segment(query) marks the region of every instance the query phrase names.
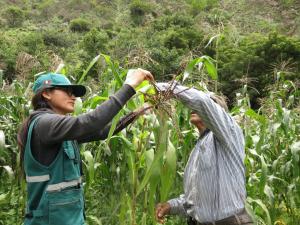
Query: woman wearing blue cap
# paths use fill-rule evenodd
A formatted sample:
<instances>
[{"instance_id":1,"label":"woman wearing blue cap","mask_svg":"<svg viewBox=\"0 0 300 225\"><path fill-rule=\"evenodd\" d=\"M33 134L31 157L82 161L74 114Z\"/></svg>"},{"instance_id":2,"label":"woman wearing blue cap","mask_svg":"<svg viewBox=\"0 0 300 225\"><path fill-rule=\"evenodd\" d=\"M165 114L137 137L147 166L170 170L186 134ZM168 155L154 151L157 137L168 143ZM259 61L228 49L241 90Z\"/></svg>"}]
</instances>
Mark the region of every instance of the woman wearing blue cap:
<instances>
[{"instance_id":1,"label":"woman wearing blue cap","mask_svg":"<svg viewBox=\"0 0 300 225\"><path fill-rule=\"evenodd\" d=\"M149 71L138 69L134 70L129 70L124 84L121 89L94 110L88 113L75 117L67 115L74 111L75 98L83 96L87 89L81 85L73 85L64 75L51 73L47 73L40 76L34 83L33 90L35 94L32 99L32 103L34 110L23 124L18 135L18 141L21 151L21 156L26 177L27 187L27 202L25 220L25 225L79 225L84 224L84 211L83 192L81 184L82 169L78 144L106 138L110 127L110 123L113 118L121 109L124 105L135 93L134 88L138 86L143 80L153 80L153 77Z\"/></svg>"}]
</instances>

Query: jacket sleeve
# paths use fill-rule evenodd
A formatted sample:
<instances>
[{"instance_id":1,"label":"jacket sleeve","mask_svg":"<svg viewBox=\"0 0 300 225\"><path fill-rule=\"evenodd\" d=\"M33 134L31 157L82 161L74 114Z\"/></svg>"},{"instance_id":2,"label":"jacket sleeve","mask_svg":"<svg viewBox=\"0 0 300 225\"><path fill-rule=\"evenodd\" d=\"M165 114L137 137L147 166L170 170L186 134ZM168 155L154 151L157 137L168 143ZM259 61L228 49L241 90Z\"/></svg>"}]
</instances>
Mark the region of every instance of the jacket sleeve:
<instances>
[{"instance_id":1,"label":"jacket sleeve","mask_svg":"<svg viewBox=\"0 0 300 225\"><path fill-rule=\"evenodd\" d=\"M108 129L109 124L114 117L121 109L126 103L135 93L134 89L130 85L125 84L116 94L110 96L108 100L96 107L96 109L88 113L75 117L49 113L42 116L38 121L36 125L36 132L39 136L41 142L51 144L59 143L66 140L83 140L90 137L93 137L93 140L99 139L105 136L103 133L103 129Z\"/></svg>"}]
</instances>

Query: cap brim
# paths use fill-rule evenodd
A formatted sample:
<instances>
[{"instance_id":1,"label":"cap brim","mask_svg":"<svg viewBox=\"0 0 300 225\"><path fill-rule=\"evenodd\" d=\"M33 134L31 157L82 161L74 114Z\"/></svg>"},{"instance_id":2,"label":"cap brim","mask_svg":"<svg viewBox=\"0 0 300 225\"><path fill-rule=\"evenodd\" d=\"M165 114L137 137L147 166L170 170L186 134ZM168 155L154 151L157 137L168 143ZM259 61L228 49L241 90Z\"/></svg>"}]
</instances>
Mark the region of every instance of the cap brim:
<instances>
[{"instance_id":1,"label":"cap brim","mask_svg":"<svg viewBox=\"0 0 300 225\"><path fill-rule=\"evenodd\" d=\"M52 85L50 86L57 87L67 87L72 88L73 92L73 94L77 97L81 97L85 95L86 91L86 90L85 86L81 85Z\"/></svg>"}]
</instances>

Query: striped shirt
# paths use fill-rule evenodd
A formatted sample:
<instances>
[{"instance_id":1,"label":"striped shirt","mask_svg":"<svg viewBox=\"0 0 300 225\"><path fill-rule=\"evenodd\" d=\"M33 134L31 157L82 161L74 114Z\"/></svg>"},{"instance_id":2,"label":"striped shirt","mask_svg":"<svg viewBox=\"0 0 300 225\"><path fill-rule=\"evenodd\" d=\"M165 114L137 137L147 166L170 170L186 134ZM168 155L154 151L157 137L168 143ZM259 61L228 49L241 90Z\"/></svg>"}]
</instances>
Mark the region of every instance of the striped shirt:
<instances>
[{"instance_id":1,"label":"striped shirt","mask_svg":"<svg viewBox=\"0 0 300 225\"><path fill-rule=\"evenodd\" d=\"M177 198L169 200L171 207L171 214L180 214L190 216L200 222L213 222L231 216L244 208L246 198L245 181L245 169L243 161L245 156L244 149L244 137L241 129L232 117L220 106L211 99L209 95L195 89L191 89L181 92L186 88L182 86L177 86L173 93L178 93L177 98L183 102L187 107L195 111L201 118L208 129L198 140L190 156L184 172L184 194Z\"/></svg>"}]
</instances>

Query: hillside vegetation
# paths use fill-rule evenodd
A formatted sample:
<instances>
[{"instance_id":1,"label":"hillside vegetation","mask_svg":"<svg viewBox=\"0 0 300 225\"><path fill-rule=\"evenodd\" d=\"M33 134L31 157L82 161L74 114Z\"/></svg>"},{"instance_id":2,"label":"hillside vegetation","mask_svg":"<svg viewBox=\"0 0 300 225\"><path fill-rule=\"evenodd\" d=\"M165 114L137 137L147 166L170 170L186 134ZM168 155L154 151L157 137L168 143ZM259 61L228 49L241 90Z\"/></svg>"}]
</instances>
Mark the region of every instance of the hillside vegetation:
<instances>
[{"instance_id":1,"label":"hillside vegetation","mask_svg":"<svg viewBox=\"0 0 300 225\"><path fill-rule=\"evenodd\" d=\"M243 84L247 83L252 88L251 99L255 108L259 105L256 97L265 96L267 86L275 82L279 70L285 78L294 80L299 75L300 47L299 41L300 31L300 2L291 0L269 1L253 0L249 1L229 0L218 1L196 0L160 1L141 1L137 0L127 1L116 0L112 1L82 1L78 0L60 1L51 0L35 1L1 1L1 16L0 67L4 72L4 79L11 82L19 73L30 79L35 72L54 69L59 63L65 62L68 73L76 79L87 66L88 62L100 53L104 53L119 61L121 66L126 68L135 67L142 67L152 71L157 80L167 79L182 72L187 62L196 56L208 55L217 60L219 74L220 90L230 98L234 97L233 93ZM89 71L89 77L101 80L101 64ZM196 81L200 78L193 77Z\"/></svg>"},{"instance_id":2,"label":"hillside vegetation","mask_svg":"<svg viewBox=\"0 0 300 225\"><path fill-rule=\"evenodd\" d=\"M224 94L228 99L231 114L237 121L243 130L245 138L246 165L247 210L258 225L299 225L300 217L300 79L300 2L296 0L153 0L146 1L137 0L0 0L0 225L23 224L26 198L26 186L16 139L17 129L30 112L32 83L41 71L55 71L67 75L73 83L85 84L88 90L83 102L77 99L75 115L91 111L122 86L128 69L140 67L150 70L158 81L167 81L174 78L188 86ZM87 225L155 225L154 208L156 203L178 196L183 191L182 176L190 153L199 135L189 122L189 110L181 104L170 101L156 108L149 114L141 116L130 126L116 135L112 135L117 120L122 116L140 107L152 97L139 91L114 119L108 140L89 143L81 145L81 155L83 162ZM185 224L185 218L169 217L165 225ZM144 83L142 89L151 86Z\"/></svg>"}]
</instances>

